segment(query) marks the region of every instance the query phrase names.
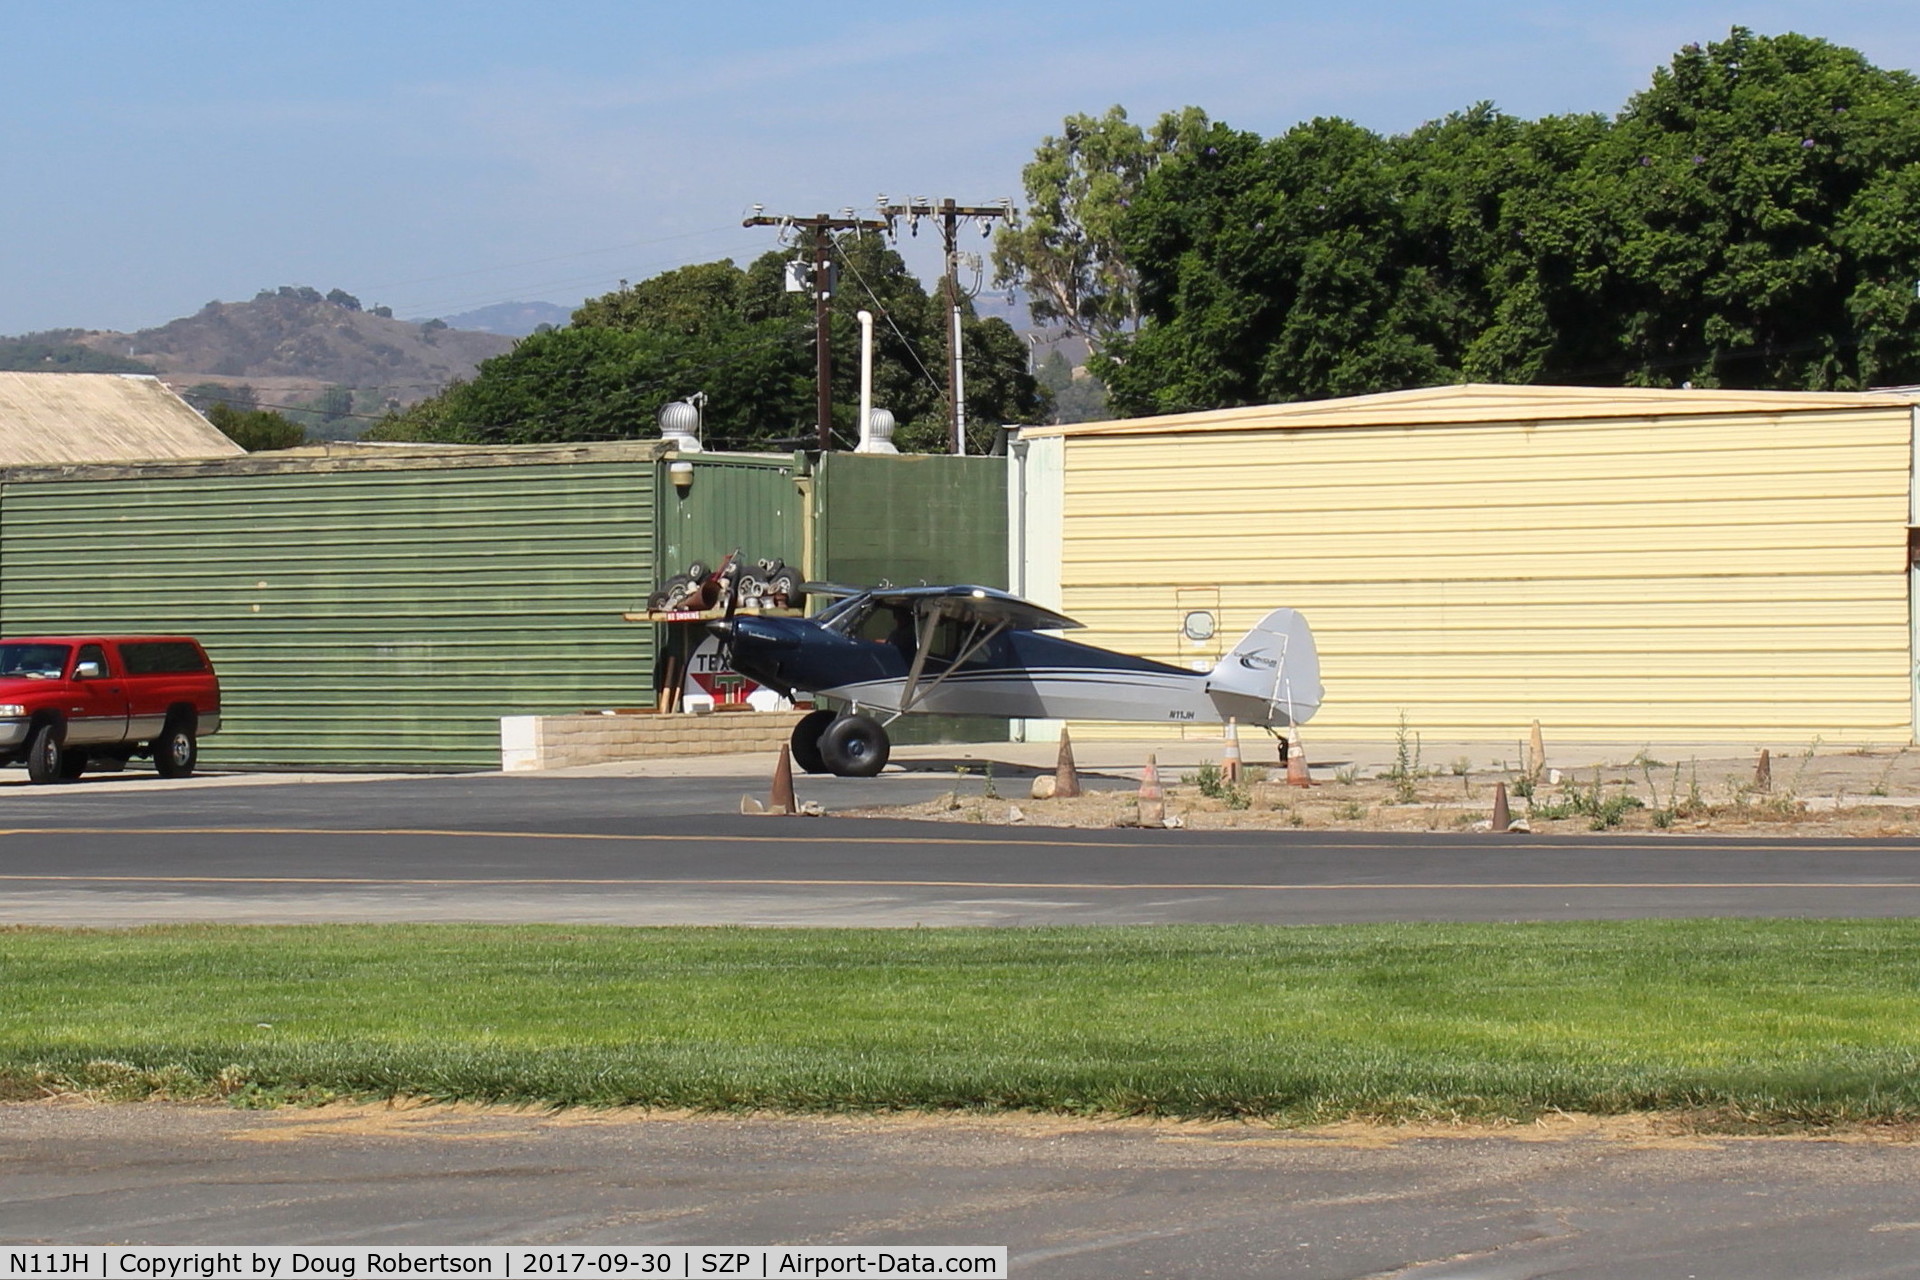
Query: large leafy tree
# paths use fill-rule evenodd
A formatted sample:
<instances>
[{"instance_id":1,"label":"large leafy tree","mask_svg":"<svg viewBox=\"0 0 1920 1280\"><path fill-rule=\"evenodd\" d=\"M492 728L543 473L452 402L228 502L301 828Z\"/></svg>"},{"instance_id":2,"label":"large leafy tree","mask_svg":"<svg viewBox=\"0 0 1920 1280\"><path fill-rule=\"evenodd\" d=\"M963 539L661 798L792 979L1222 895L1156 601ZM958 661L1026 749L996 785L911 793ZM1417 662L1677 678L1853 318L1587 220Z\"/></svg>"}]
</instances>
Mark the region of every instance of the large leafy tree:
<instances>
[{"instance_id":1,"label":"large leafy tree","mask_svg":"<svg viewBox=\"0 0 1920 1280\"><path fill-rule=\"evenodd\" d=\"M1115 404L1128 412L1155 412L1343 394L1445 377L1448 293L1429 262L1426 247L1397 230L1404 223L1395 153L1387 141L1350 122L1322 118L1268 141L1216 125L1192 154L1146 183L1126 222L1129 251L1141 267L1141 300L1151 322L1137 335L1118 338L1093 362Z\"/></svg>"},{"instance_id":2,"label":"large leafy tree","mask_svg":"<svg viewBox=\"0 0 1920 1280\"><path fill-rule=\"evenodd\" d=\"M211 423L236 444L249 452L258 452L294 448L306 442L304 428L275 411L250 408L235 408L222 400L210 406L205 415Z\"/></svg>"},{"instance_id":3,"label":"large leafy tree","mask_svg":"<svg viewBox=\"0 0 1920 1280\"><path fill-rule=\"evenodd\" d=\"M1060 135L1046 137L1022 173L1027 205L1021 222L997 231L993 257L997 284L1025 287L1032 317L1041 324L1056 323L1100 349L1116 336L1137 327L1141 316L1134 270L1121 248L1119 225L1147 176L1162 162L1208 130L1206 114L1195 106L1164 114L1149 130L1137 126L1117 104L1101 117L1079 114L1066 118Z\"/></svg>"},{"instance_id":4,"label":"large leafy tree","mask_svg":"<svg viewBox=\"0 0 1920 1280\"><path fill-rule=\"evenodd\" d=\"M1684 48L1628 106L1609 133L1588 153L1579 193L1582 211L1605 235L1574 258L1576 287L1562 305L1568 329L1595 299L1607 302L1607 329L1587 336L1584 353L1608 379L1640 383L1848 389L1920 376L1913 337L1914 282L1920 271L1914 197L1920 177L1920 84L1907 72L1879 70L1857 52L1797 34L1764 38L1737 28L1726 42Z\"/></svg>"},{"instance_id":5,"label":"large leafy tree","mask_svg":"<svg viewBox=\"0 0 1920 1280\"><path fill-rule=\"evenodd\" d=\"M1137 272L1144 326L1094 358L1118 412L1141 413L1339 395L1458 380L1837 389L1920 380L1920 301L1920 83L1907 73L1877 69L1855 52L1804 36L1759 37L1737 28L1724 43L1684 48L1617 117L1567 116L1524 122L1482 105L1391 139L1339 120L1316 120L1269 141L1216 126L1146 177L1118 227L1120 251Z\"/></svg>"},{"instance_id":6,"label":"large leafy tree","mask_svg":"<svg viewBox=\"0 0 1920 1280\"><path fill-rule=\"evenodd\" d=\"M1569 317L1549 314L1548 298L1569 272L1542 247L1591 237L1594 229L1570 194L1583 159L1610 126L1602 115L1569 115L1524 122L1482 103L1391 141L1395 192L1389 224L1408 263L1417 265L1434 297L1433 351L1443 370L1433 381L1456 375L1470 381L1527 382L1567 367L1560 324Z\"/></svg>"},{"instance_id":7,"label":"large leafy tree","mask_svg":"<svg viewBox=\"0 0 1920 1280\"><path fill-rule=\"evenodd\" d=\"M773 252L740 269L729 260L681 268L585 302L566 328L530 335L508 354L483 363L474 378L375 427L374 438L501 443L640 438L652 435L660 406L698 391L706 393L706 441L710 448L784 448L813 441L815 412L813 303L810 296L785 292L786 253ZM902 448L943 446L940 311L895 252L876 236L850 236L836 243L841 282L830 307L835 435L847 445L857 437L858 310L875 312L875 405L891 410L901 425L894 440ZM969 319L965 325L969 412L980 424L972 446L984 449L994 424L1035 420L1040 394L1026 370L1026 347L1003 321Z\"/></svg>"}]
</instances>

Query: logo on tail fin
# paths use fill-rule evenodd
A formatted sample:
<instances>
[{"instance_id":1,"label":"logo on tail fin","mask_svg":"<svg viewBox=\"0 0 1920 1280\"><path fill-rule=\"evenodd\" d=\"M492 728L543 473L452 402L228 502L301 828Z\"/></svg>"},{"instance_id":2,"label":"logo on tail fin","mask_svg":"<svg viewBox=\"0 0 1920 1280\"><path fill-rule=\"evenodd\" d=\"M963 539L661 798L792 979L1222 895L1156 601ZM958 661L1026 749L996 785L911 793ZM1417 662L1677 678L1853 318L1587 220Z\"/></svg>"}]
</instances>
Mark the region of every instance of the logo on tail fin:
<instances>
[{"instance_id":1,"label":"logo on tail fin","mask_svg":"<svg viewBox=\"0 0 1920 1280\"><path fill-rule=\"evenodd\" d=\"M1302 723L1316 712L1323 696L1317 654L1311 630L1303 617L1291 608L1271 611L1223 658L1209 675L1208 691L1222 718L1237 717L1242 724L1285 725Z\"/></svg>"}]
</instances>

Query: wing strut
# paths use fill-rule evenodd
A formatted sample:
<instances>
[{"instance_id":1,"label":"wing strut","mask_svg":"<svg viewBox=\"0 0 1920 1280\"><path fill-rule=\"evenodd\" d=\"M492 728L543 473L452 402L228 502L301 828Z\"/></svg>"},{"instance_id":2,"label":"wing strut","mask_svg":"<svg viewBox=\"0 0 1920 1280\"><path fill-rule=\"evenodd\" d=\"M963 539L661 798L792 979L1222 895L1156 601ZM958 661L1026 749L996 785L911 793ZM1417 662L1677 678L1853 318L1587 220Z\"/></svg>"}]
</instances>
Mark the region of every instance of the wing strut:
<instances>
[{"instance_id":1,"label":"wing strut","mask_svg":"<svg viewBox=\"0 0 1920 1280\"><path fill-rule=\"evenodd\" d=\"M1010 622L1004 619L987 626L977 619L972 622L966 638L947 667L922 688L920 686L934 634L943 615L940 601L935 600L921 608L921 623L916 652L902 691L899 709L891 714L884 723L890 725L935 691L953 672L1010 626Z\"/></svg>"}]
</instances>

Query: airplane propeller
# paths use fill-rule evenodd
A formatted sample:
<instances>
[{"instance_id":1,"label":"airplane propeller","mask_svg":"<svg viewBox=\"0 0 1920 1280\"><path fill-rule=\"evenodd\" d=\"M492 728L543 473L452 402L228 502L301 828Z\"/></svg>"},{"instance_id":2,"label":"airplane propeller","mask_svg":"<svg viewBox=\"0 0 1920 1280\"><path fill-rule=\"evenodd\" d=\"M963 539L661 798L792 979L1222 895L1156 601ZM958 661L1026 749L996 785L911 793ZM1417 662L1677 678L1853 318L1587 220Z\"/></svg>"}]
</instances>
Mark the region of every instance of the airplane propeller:
<instances>
[{"instance_id":1,"label":"airplane propeller","mask_svg":"<svg viewBox=\"0 0 1920 1280\"><path fill-rule=\"evenodd\" d=\"M707 622L708 631L719 639L720 658L726 666L731 667L736 615L740 604L740 577L742 568L737 552L728 557L719 572L725 588L725 602L722 619Z\"/></svg>"}]
</instances>

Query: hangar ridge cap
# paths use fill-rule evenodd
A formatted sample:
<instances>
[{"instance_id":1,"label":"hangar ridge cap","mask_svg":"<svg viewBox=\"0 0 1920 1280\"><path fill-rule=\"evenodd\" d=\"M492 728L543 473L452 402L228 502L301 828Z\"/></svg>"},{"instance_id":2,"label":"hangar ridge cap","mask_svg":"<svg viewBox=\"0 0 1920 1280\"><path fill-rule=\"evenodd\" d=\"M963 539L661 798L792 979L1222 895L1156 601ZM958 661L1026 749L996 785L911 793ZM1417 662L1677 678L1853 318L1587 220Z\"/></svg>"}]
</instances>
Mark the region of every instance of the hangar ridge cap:
<instances>
[{"instance_id":1,"label":"hangar ridge cap","mask_svg":"<svg viewBox=\"0 0 1920 1280\"><path fill-rule=\"evenodd\" d=\"M1698 417L1732 413L1780 414L1904 408L1920 404L1920 393L1906 388L1864 392L1818 392L1643 388L1600 388L1466 383L1313 401L1304 401L1095 422L1032 427L1021 431L1022 438L1181 434L1242 430L1276 430L1624 418Z\"/></svg>"}]
</instances>

